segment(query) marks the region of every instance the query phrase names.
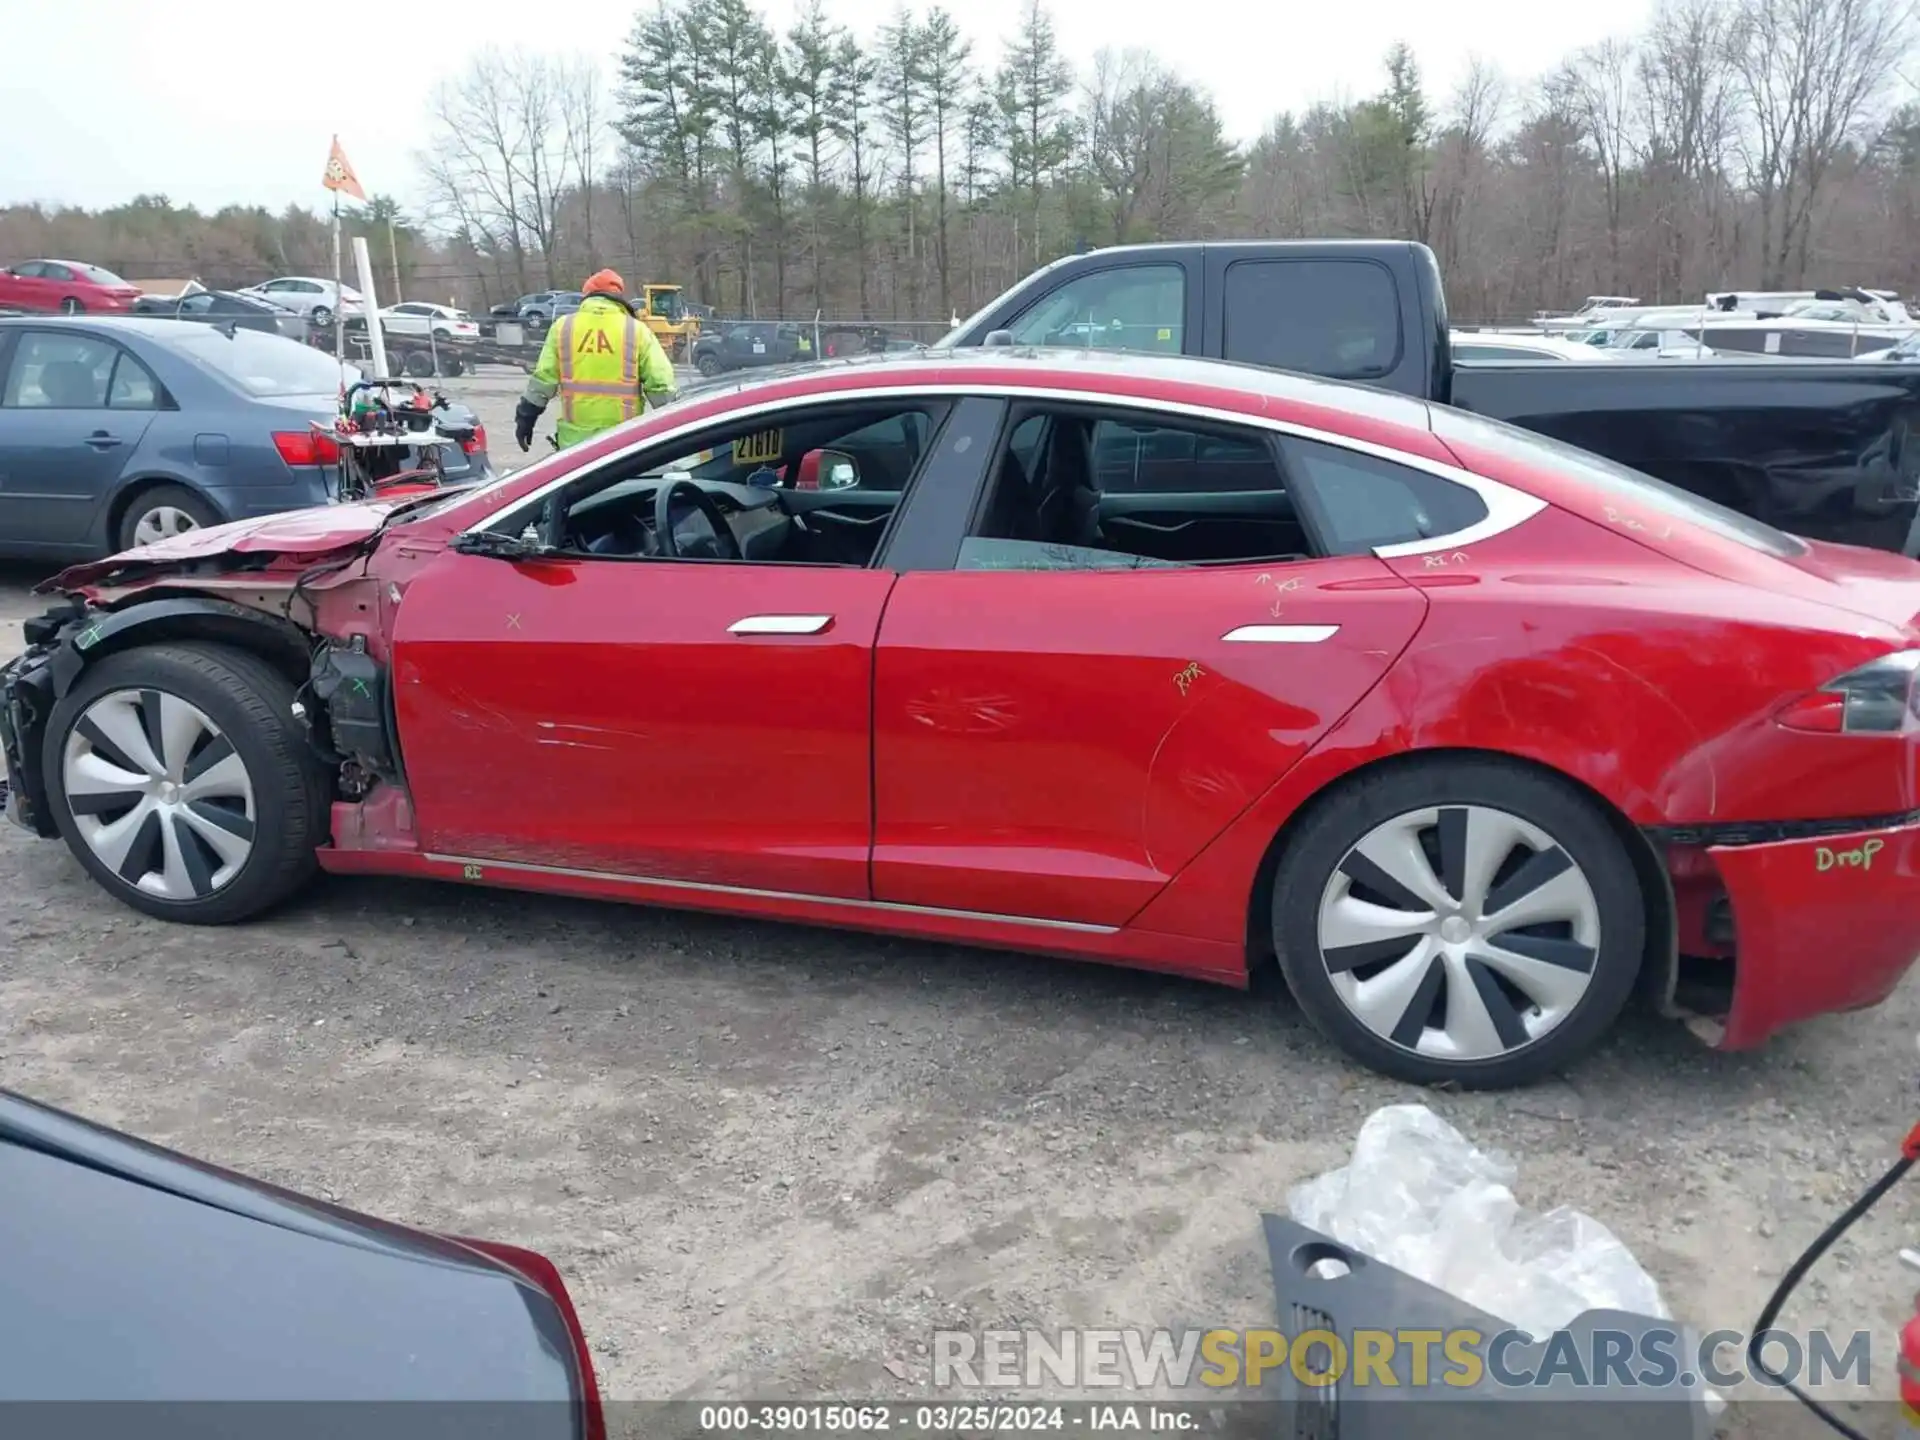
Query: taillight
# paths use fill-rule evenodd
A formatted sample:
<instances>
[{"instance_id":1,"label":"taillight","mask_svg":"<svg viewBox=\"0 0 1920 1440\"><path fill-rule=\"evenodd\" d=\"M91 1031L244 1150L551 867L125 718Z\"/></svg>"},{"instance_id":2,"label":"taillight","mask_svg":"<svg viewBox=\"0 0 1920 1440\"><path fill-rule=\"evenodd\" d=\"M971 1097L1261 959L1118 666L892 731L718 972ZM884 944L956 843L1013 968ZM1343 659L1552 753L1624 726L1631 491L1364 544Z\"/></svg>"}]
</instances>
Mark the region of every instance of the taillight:
<instances>
[{"instance_id":1,"label":"taillight","mask_svg":"<svg viewBox=\"0 0 1920 1440\"><path fill-rule=\"evenodd\" d=\"M487 436L484 424L476 423L472 432L460 442L462 450L469 455L477 454L486 448Z\"/></svg>"},{"instance_id":2,"label":"taillight","mask_svg":"<svg viewBox=\"0 0 1920 1440\"><path fill-rule=\"evenodd\" d=\"M537 1252L499 1242L460 1237L460 1243L510 1267L543 1292L554 1303L569 1334L580 1374L582 1404L583 1440L606 1440L605 1421L597 1381L584 1331L563 1280L552 1262Z\"/></svg>"},{"instance_id":3,"label":"taillight","mask_svg":"<svg viewBox=\"0 0 1920 1440\"><path fill-rule=\"evenodd\" d=\"M339 445L332 436L312 430L301 432L274 432L273 441L283 461L290 466L332 465L338 462L340 457Z\"/></svg>"},{"instance_id":4,"label":"taillight","mask_svg":"<svg viewBox=\"0 0 1920 1440\"><path fill-rule=\"evenodd\" d=\"M1920 727L1920 691L1915 686L1920 677L1920 649L1889 654L1849 672L1786 705L1774 717L1785 728L1822 734L1895 734Z\"/></svg>"}]
</instances>

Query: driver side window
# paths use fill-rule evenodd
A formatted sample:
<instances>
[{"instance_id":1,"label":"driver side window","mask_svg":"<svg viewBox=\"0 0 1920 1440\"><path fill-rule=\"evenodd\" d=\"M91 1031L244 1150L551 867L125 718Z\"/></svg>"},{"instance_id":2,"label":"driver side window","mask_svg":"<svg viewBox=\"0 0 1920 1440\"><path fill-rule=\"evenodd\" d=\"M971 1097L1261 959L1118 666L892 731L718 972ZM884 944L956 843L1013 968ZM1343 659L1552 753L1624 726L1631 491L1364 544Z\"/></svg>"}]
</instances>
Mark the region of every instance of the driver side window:
<instances>
[{"instance_id":1,"label":"driver side window","mask_svg":"<svg viewBox=\"0 0 1920 1440\"><path fill-rule=\"evenodd\" d=\"M555 544L565 552L611 559L685 559L867 567L892 520L947 408L939 400L820 406L735 424L646 449L586 472L554 492L552 505L519 510L489 529Z\"/></svg>"}]
</instances>

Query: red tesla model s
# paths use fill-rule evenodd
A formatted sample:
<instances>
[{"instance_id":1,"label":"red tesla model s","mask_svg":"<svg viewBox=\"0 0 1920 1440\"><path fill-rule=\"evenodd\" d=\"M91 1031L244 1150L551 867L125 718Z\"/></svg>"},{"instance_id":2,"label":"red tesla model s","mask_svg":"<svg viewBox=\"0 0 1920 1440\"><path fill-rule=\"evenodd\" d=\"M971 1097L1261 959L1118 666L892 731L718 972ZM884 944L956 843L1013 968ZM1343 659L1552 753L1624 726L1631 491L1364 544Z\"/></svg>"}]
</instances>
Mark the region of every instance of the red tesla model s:
<instances>
[{"instance_id":1,"label":"red tesla model s","mask_svg":"<svg viewBox=\"0 0 1920 1440\"><path fill-rule=\"evenodd\" d=\"M14 818L66 844L109 892L150 913L195 922L237 921L289 896L314 870L425 876L865 928L1153 967L1240 986L1271 957L1314 1022L1364 1063L1416 1081L1513 1084L1569 1063L1608 1027L1636 991L1719 1046L1749 1047L1792 1020L1883 1000L1920 952L1915 685L1920 566L1893 555L1804 542L1580 451L1464 413L1370 390L1191 359L993 350L854 360L712 388L479 490L217 526L57 576L66 603L29 627L30 650L0 676Z\"/></svg>"}]
</instances>

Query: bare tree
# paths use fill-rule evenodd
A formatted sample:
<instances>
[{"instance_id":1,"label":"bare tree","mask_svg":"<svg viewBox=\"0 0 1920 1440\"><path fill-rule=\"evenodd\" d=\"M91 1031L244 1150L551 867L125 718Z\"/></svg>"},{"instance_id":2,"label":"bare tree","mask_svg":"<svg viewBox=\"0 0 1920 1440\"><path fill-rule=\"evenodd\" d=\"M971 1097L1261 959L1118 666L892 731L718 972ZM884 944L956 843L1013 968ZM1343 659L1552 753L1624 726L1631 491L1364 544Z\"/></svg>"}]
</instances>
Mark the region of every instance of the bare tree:
<instances>
[{"instance_id":1,"label":"bare tree","mask_svg":"<svg viewBox=\"0 0 1920 1440\"><path fill-rule=\"evenodd\" d=\"M507 84L510 62L496 49L480 53L463 74L447 79L434 89L428 103L432 135L423 162L434 217L472 237L477 246L511 255L515 280L523 291L529 285L523 214L526 193L524 132Z\"/></svg>"},{"instance_id":2,"label":"bare tree","mask_svg":"<svg viewBox=\"0 0 1920 1440\"><path fill-rule=\"evenodd\" d=\"M1549 83L1560 91L1560 108L1580 126L1599 163L1606 223L1610 289L1617 291L1622 287L1621 235L1630 149L1635 145L1632 127L1636 113L1633 48L1623 40L1610 39L1577 52Z\"/></svg>"},{"instance_id":3,"label":"bare tree","mask_svg":"<svg viewBox=\"0 0 1920 1440\"><path fill-rule=\"evenodd\" d=\"M1804 280L1809 267L1813 216L1838 159L1862 138L1879 103L1911 46L1914 12L1911 0L1740 0L1731 28L1729 52L1744 110L1736 144L1760 212L1763 287Z\"/></svg>"},{"instance_id":4,"label":"bare tree","mask_svg":"<svg viewBox=\"0 0 1920 1440\"><path fill-rule=\"evenodd\" d=\"M563 153L581 212L584 259L590 268L600 260L594 234L594 193L609 120L606 109L600 65L594 56L584 55L558 68L557 76Z\"/></svg>"}]
</instances>

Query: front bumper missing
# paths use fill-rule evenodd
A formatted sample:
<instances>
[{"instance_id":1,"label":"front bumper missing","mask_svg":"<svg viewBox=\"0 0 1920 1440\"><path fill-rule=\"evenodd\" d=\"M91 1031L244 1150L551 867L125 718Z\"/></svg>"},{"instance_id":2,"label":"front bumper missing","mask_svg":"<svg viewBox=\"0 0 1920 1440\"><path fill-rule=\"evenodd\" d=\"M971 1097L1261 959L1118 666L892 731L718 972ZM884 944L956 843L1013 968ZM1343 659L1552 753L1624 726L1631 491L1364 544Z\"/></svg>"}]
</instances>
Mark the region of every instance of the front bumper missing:
<instances>
[{"instance_id":1,"label":"front bumper missing","mask_svg":"<svg viewBox=\"0 0 1920 1440\"><path fill-rule=\"evenodd\" d=\"M1781 1029L1814 1016L1869 1007L1886 999L1920 956L1920 821L1898 825L1756 844L1711 846L1707 851L1731 902L1736 952L1733 998L1721 1034L1705 1036L1719 1048L1735 1050L1756 1046Z\"/></svg>"},{"instance_id":2,"label":"front bumper missing","mask_svg":"<svg viewBox=\"0 0 1920 1440\"><path fill-rule=\"evenodd\" d=\"M0 783L0 799L4 799L6 819L35 835L46 836L52 832L45 794L26 764L26 747L38 732L28 708L32 702L27 693L26 677L40 657L30 651L0 670L0 755L4 760L4 781Z\"/></svg>"}]
</instances>

